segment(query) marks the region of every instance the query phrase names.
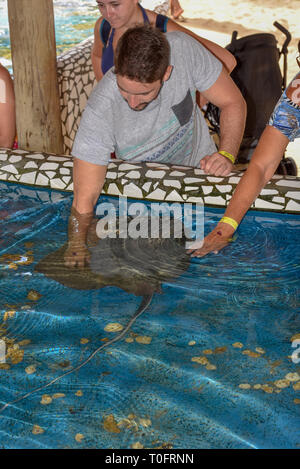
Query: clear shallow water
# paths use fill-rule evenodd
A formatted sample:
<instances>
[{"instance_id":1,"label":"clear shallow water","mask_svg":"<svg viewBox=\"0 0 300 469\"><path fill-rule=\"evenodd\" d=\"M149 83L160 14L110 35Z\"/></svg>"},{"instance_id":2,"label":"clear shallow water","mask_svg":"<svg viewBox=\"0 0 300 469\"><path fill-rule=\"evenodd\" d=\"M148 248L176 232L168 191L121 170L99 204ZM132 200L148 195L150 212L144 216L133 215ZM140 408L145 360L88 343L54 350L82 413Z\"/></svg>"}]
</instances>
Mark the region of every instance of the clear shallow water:
<instances>
[{"instance_id":1,"label":"clear shallow water","mask_svg":"<svg viewBox=\"0 0 300 469\"><path fill-rule=\"evenodd\" d=\"M101 351L79 370L7 408L0 415L0 447L7 448L129 448L138 444L146 448L299 448L299 395L294 377L300 366L292 362L291 338L300 332L299 309L299 238L300 222L297 216L253 212L247 215L240 227L238 239L220 254L191 261L189 268L178 278L162 284L162 294L155 294L149 307L136 321L124 338ZM25 188L17 185L0 183L1 214L0 277L1 306L0 313L0 340L5 341L9 355L5 364L0 364L0 405L14 400L54 379L85 360L101 345L119 333L103 330L110 323L126 325L141 303L141 298L112 286L97 290L77 290L66 287L34 271L34 267L44 256L60 247L66 240L67 220L72 198L70 194ZM222 210L206 209L205 231L209 230L221 215Z\"/></svg>"},{"instance_id":2,"label":"clear shallow water","mask_svg":"<svg viewBox=\"0 0 300 469\"><path fill-rule=\"evenodd\" d=\"M64 51L72 47L93 34L95 22L99 16L99 11L94 0L53 0L54 8L57 51L58 55ZM0 62L11 71L11 57L9 31L8 15L7 10L7 0L0 0Z\"/></svg>"}]
</instances>

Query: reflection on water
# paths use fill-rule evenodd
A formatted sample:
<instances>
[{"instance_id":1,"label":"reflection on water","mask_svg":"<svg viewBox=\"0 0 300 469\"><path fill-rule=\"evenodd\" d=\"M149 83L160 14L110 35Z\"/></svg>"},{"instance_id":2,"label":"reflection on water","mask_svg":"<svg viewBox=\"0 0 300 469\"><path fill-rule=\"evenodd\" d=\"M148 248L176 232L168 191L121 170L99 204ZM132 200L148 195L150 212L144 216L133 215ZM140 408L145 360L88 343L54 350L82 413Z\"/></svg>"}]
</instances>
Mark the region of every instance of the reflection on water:
<instances>
[{"instance_id":1,"label":"reflection on water","mask_svg":"<svg viewBox=\"0 0 300 469\"><path fill-rule=\"evenodd\" d=\"M57 55L77 44L93 34L93 30L96 20L99 16L99 11L95 0L71 0L67 1L61 0L53 0L54 7L56 35L57 51ZM7 0L0 0L0 62L11 70L11 56L7 7Z\"/></svg>"},{"instance_id":2,"label":"reflection on water","mask_svg":"<svg viewBox=\"0 0 300 469\"><path fill-rule=\"evenodd\" d=\"M126 290L126 272L120 288L111 282L106 288L87 290L72 288L39 271L39 265L66 242L67 220L71 203L71 194L32 189L2 183L0 187L2 230L0 253L0 339L6 348L5 362L0 363L0 406L18 400L0 413L0 445L7 448L296 448L299 444L299 421L298 416L300 379L299 364L292 362L292 341L300 338L299 305L299 217L251 211L240 225L238 239L221 253L193 260L174 278L162 280L160 291L154 293L151 303L138 318L134 316L139 309L141 298ZM206 209L205 232L221 217L222 210ZM101 271L101 261L106 264L112 257L97 252L97 276ZM116 199L102 198L116 204ZM124 336L114 341L125 330Z\"/></svg>"}]
</instances>

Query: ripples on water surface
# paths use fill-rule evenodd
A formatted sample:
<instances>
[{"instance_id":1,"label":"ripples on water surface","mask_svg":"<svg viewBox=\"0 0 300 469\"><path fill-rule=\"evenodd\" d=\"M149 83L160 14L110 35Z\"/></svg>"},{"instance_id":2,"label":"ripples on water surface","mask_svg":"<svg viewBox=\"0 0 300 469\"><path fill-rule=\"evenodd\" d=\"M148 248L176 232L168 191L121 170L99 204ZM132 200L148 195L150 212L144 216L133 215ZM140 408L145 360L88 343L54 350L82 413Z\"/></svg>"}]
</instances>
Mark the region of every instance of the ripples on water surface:
<instances>
[{"instance_id":1,"label":"ripples on water surface","mask_svg":"<svg viewBox=\"0 0 300 469\"><path fill-rule=\"evenodd\" d=\"M93 34L94 25L96 20L99 16L99 11L95 0L53 0L54 6L57 54L59 54L75 45ZM9 33L7 6L7 0L0 0L0 60L2 64L6 66L11 70L11 57Z\"/></svg>"},{"instance_id":2,"label":"ripples on water surface","mask_svg":"<svg viewBox=\"0 0 300 469\"><path fill-rule=\"evenodd\" d=\"M6 408L0 415L0 446L7 448L102 448L161 447L184 448L295 448L299 446L299 364L291 362L292 338L299 337L299 216L252 212L247 215L240 228L238 239L221 253L193 261L180 277L162 283L161 292L155 294L150 305L121 340L102 350L78 371L65 376L53 384ZM1 207L0 284L1 297L0 340L5 343L7 354L6 363L0 363L0 405L12 401L64 374L88 358L92 352L120 333L104 330L111 323L126 325L140 305L141 298L112 286L97 290L78 290L66 287L34 271L35 266L47 255L65 243L67 222L71 201L71 194L29 188L1 183L0 190ZM221 217L222 210L206 209L205 232Z\"/></svg>"}]
</instances>

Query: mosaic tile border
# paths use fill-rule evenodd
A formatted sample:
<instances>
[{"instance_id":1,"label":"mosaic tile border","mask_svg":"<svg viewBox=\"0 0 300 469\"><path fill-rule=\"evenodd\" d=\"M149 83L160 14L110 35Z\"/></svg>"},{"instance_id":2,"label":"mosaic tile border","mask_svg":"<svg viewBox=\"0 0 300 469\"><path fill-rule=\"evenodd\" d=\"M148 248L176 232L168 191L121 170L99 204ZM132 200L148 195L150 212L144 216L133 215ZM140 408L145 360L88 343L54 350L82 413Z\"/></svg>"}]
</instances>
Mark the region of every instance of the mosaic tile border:
<instances>
[{"instance_id":1,"label":"mosaic tile border","mask_svg":"<svg viewBox=\"0 0 300 469\"><path fill-rule=\"evenodd\" d=\"M64 145L64 154L70 154L75 136L80 122L81 115L85 107L88 98L96 82L95 76L93 70L91 58L91 50L93 43L93 36L92 36L57 57L57 72L61 112L62 130Z\"/></svg>"},{"instance_id":2,"label":"mosaic tile border","mask_svg":"<svg viewBox=\"0 0 300 469\"><path fill-rule=\"evenodd\" d=\"M108 169L102 193L108 195L116 196L125 195L129 198L142 199L149 201L184 202L202 203L207 206L226 207L243 173L239 172L232 173L227 177L218 177L205 175L202 170L183 166L144 162L135 164L131 164L120 160L111 160ZM14 150L0 149L0 180L27 185L69 192L73 191L72 173L73 161L72 156ZM262 191L252 207L253 209L271 211L294 213L300 214L300 178L291 176L284 176L275 175Z\"/></svg>"}]
</instances>

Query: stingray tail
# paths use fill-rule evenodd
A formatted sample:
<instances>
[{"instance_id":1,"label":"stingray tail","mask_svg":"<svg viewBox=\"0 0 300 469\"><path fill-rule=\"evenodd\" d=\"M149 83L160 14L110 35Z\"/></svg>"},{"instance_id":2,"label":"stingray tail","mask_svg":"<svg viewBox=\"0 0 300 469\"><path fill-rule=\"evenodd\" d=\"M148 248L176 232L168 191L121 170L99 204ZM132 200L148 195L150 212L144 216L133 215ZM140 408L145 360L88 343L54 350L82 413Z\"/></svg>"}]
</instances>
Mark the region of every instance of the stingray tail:
<instances>
[{"instance_id":1,"label":"stingray tail","mask_svg":"<svg viewBox=\"0 0 300 469\"><path fill-rule=\"evenodd\" d=\"M78 370L88 363L99 351L108 346L120 340L128 331L139 316L144 313L149 306L151 302L153 297L153 293L143 296L143 298L140 305L131 319L126 326L119 335L107 342L103 344L99 347L84 361L75 367L54 379L48 383L40 387L35 389L20 397L12 401L7 403L0 409L0 413L6 409L9 406L21 401L34 393L42 390L50 386L55 383L62 378Z\"/></svg>"}]
</instances>

